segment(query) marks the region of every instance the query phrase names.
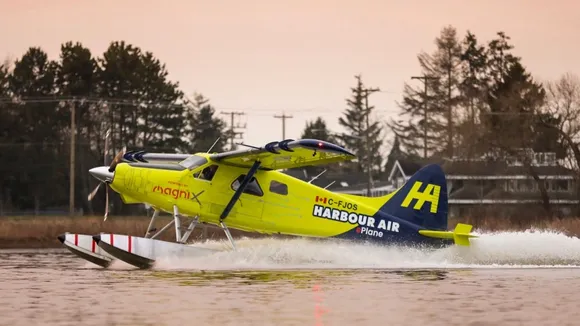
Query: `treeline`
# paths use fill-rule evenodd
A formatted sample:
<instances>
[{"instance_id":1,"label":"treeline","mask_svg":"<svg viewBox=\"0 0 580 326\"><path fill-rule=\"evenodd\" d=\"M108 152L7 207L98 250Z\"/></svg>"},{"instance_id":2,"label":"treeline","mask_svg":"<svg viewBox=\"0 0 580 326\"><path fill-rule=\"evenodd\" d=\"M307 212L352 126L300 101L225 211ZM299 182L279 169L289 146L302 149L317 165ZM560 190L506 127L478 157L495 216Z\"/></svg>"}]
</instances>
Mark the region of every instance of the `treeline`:
<instances>
[{"instance_id":1,"label":"treeline","mask_svg":"<svg viewBox=\"0 0 580 326\"><path fill-rule=\"evenodd\" d=\"M197 94L189 100L177 83L170 81L164 64L151 53L124 42L112 42L106 51L98 57L80 43L68 42L62 45L58 60L49 60L47 53L38 47L32 47L20 58L0 64L0 215L12 212L45 214L52 210L61 213L68 210L71 154L71 127L75 127L75 152L74 207L90 214L101 214L104 210L104 193L102 189L91 202L86 198L97 183L87 172L91 167L110 163L115 153L123 147L159 152L188 152L207 151L219 137L212 151L221 151L232 148L227 143L234 135L223 120L217 117L215 109L203 95ZM363 138L332 134L321 119L309 124L303 136L336 141L356 150L361 157L373 156L375 166L380 166L380 156L377 149L380 145L378 122L372 122L367 129L362 95L364 87L358 76L358 83L348 104L350 108L340 122L356 135L372 129L370 152L361 142ZM130 214L142 211L142 207L122 205L119 197L110 191L110 213L115 214ZM341 166L342 170L366 170L364 163ZM105 154L105 135L108 135L108 150Z\"/></svg>"},{"instance_id":2,"label":"treeline","mask_svg":"<svg viewBox=\"0 0 580 326\"><path fill-rule=\"evenodd\" d=\"M69 42L62 45L59 60L50 60L42 49L33 46L19 59L0 66L0 211L41 210L67 207L69 198L71 115L74 106L76 130L75 207L90 213L103 213L104 204L102 193L91 203L85 199L96 183L86 172L89 168L103 163L105 132L110 129L109 159L124 146L163 152L187 152L206 151L219 136L214 151L229 149L227 142L231 136L225 122L215 115L215 109L202 94L188 100L177 82L168 81L166 67L151 53L124 42L113 42L101 56L95 56L81 44ZM565 75L559 80L542 83L534 79L514 50L509 37L500 31L492 40L481 41L470 32L461 38L452 26L441 29L433 53L421 53L417 56L421 71L404 85L404 93L400 102L401 116L386 122L375 118L372 98L373 88L364 84L362 76L355 76L354 82L338 120L345 132L332 132L322 118L307 122L301 137L323 139L341 144L356 152L360 159L354 163L307 169L312 174L327 168L336 173L366 173L370 167L372 179L384 177L394 160L407 157L414 158L449 157L477 158L486 155L501 157L521 155L520 148L555 152L577 171L580 164L580 82L574 75ZM121 204L113 195L111 213L131 213L133 207ZM380 149L390 132L395 132L391 154L383 155ZM535 173L526 156L520 159Z\"/></svg>"},{"instance_id":3,"label":"treeline","mask_svg":"<svg viewBox=\"0 0 580 326\"><path fill-rule=\"evenodd\" d=\"M47 55L41 48L31 47L20 59L0 65L0 160L0 215L11 212L45 213L52 209L62 212L67 210L69 195L72 114L74 110L75 138L75 207L91 214L103 212L105 203L103 190L90 203L86 198L97 182L86 172L92 167L110 162L115 153L125 146L129 149L144 149L157 152L189 152L207 151L217 138L221 138L212 151L229 150L228 141L235 135L226 127L226 122L215 115L215 110L203 95L198 94L190 101L179 88L179 84L168 80L166 67L151 53L124 42L113 42L101 56L97 57L81 44L69 42L62 45L59 60L49 60ZM366 113L374 110L365 101L365 86L357 75L357 84L352 90L352 98L347 101L349 108L339 122L349 131L341 134L331 133L322 119L307 124L303 137L322 139L338 142L355 150L362 159L356 164L345 164L335 168L341 171L366 171L367 157L371 157L375 169L380 171L381 157L378 150L382 143L380 122L366 119ZM141 211L139 207L123 205L116 194L111 193L111 214L129 214ZM109 134L109 148L105 154L105 134ZM366 131L371 130L367 143ZM319 168L311 168L311 172L318 172Z\"/></svg>"},{"instance_id":4,"label":"treeline","mask_svg":"<svg viewBox=\"0 0 580 326\"><path fill-rule=\"evenodd\" d=\"M578 137L580 118L580 81L577 76L565 74L559 80L539 82L527 70L521 57L514 54L514 47L506 33L498 32L495 38L482 43L471 31L460 39L455 28L446 26L435 40L435 50L432 54L420 53L417 58L422 71L419 77L423 84L413 88L406 83L401 104L402 114L399 120L391 120L389 124L397 136L399 156L429 157L498 160L503 161L515 159L523 164L524 169L537 185L546 214L551 215L550 195L528 150L536 152L554 152L559 160L576 171L576 180L579 181L580 154Z\"/></svg>"},{"instance_id":5,"label":"treeline","mask_svg":"<svg viewBox=\"0 0 580 326\"><path fill-rule=\"evenodd\" d=\"M62 45L59 60L50 60L42 48L32 47L20 58L0 65L0 164L0 213L21 210L37 211L68 206L69 192L69 169L71 141L71 115L74 108L74 121L76 125L75 206L93 212L92 204L96 204L100 213L104 209L103 195L91 203L85 199L96 182L87 174L88 168L103 164L105 133L110 130L108 161L124 146L131 149L143 148L150 151L179 152L207 151L217 138L222 137L213 150L223 150L229 135L224 121L216 117L214 109L202 95L196 95L189 101L176 83L168 80L166 67L151 53L124 42L113 42L101 56L94 56L89 49L78 43L69 42ZM116 213L122 208L117 199L112 204Z\"/></svg>"},{"instance_id":6,"label":"treeline","mask_svg":"<svg viewBox=\"0 0 580 326\"><path fill-rule=\"evenodd\" d=\"M367 90L357 75L358 85L352 89L353 95L347 102L347 109L339 120L349 136L341 140L351 148L358 149L361 160L359 167L366 171L367 153L376 153L384 135L380 122L386 122L386 130L394 134L393 145L390 153L383 159L381 155L371 156L373 175L379 175L389 170L395 160L403 158L420 159L461 157L465 159L487 157L491 159L517 158L529 167L530 173L535 174L530 159L521 149L556 152L558 159L567 160L566 164L577 170L580 165L579 135L580 129L580 78L571 74L565 74L556 81L537 81L526 68L521 57L516 55L509 36L499 31L493 39L482 41L469 31L461 37L453 26L442 28L439 36L434 39L435 50L431 53L421 52L417 57L420 68L416 76L409 76L409 81L404 83L402 99L397 103L401 112L399 116L388 121L372 121L367 127L365 109ZM321 118L307 125L305 135L312 135L311 129L320 130L325 122ZM365 143L367 134L378 143Z\"/></svg>"},{"instance_id":7,"label":"treeline","mask_svg":"<svg viewBox=\"0 0 580 326\"><path fill-rule=\"evenodd\" d=\"M555 100L560 100L562 95L559 88L572 80L568 75L556 84L546 84L536 81L526 69L521 57L515 56L509 36L499 31L494 39L482 42L470 32L460 39L455 28L446 26L435 40L436 50L432 53L420 53L417 58L422 71L420 75L415 77L417 86L413 87L405 83L403 98L399 106L402 110L401 119L390 121L390 125L408 154L423 157L437 156L471 158L492 152L500 156L514 156L516 148L531 148L538 151L556 151L562 159L566 152L562 140L561 119L560 112L555 112Z\"/></svg>"},{"instance_id":8,"label":"treeline","mask_svg":"<svg viewBox=\"0 0 580 326\"><path fill-rule=\"evenodd\" d=\"M442 29L439 36L435 38L435 50L430 53L420 52L417 57L421 71L404 84L402 100L398 103L401 113L398 117L387 122L388 129L394 133L393 145L384 165L380 156L373 160L373 177L379 175L384 180L396 160L403 159L426 162L448 158L497 160L504 162L515 159L523 164L523 170L536 184L546 217L553 215L549 191L529 150L536 152L553 152L561 164L575 171L576 191L580 193L580 87L580 80L576 75L565 74L555 81L537 81L526 68L521 57L516 55L509 36L499 31L493 39L482 41L469 31L461 38L454 27L449 26ZM346 116L351 118L348 123L339 122L348 129L350 135L363 136L363 142L355 139L346 144L355 145L363 162L358 165L364 167L367 153L375 153L376 145L363 143L367 135L375 135L376 130L366 126L360 115L351 115L353 104L362 99L366 93L364 88L353 88L354 101L350 100ZM366 177L360 176L361 182L367 182Z\"/></svg>"}]
</instances>

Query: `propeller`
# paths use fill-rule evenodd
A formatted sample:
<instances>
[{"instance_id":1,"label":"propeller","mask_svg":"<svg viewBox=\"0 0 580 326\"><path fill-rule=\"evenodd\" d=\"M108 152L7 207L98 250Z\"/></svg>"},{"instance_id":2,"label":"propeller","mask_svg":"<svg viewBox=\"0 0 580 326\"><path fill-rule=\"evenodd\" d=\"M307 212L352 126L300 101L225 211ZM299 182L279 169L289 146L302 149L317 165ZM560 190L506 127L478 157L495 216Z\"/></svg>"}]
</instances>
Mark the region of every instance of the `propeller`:
<instances>
[{"instance_id":1,"label":"propeller","mask_svg":"<svg viewBox=\"0 0 580 326\"><path fill-rule=\"evenodd\" d=\"M88 201L92 201L100 187L104 184L105 186L105 208L104 221L106 221L108 216L109 210L109 187L106 181L102 181L98 183L98 184L88 196ZM117 154L113 159L110 165L109 164L108 172L114 172L117 165L121 162L123 157L126 152L126 147L122 147L124 148L119 152ZM109 141L110 134L110 130L107 130L105 137L105 147L104 151L103 160L104 166L107 166L107 157Z\"/></svg>"},{"instance_id":2,"label":"propeller","mask_svg":"<svg viewBox=\"0 0 580 326\"><path fill-rule=\"evenodd\" d=\"M126 147L123 147L123 149L117 153L117 154L113 159L113 160L110 165L108 171L110 172L114 172L118 163L121 163L123 158L126 153Z\"/></svg>"}]
</instances>

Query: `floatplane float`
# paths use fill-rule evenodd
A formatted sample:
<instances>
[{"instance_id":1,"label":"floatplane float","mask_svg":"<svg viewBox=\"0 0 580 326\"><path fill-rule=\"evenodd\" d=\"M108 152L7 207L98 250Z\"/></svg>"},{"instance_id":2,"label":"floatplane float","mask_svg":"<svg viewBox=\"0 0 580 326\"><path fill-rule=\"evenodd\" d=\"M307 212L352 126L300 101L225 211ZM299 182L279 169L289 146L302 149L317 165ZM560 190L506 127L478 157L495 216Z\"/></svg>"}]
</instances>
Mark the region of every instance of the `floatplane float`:
<instances>
[{"instance_id":1,"label":"floatplane float","mask_svg":"<svg viewBox=\"0 0 580 326\"><path fill-rule=\"evenodd\" d=\"M144 237L130 235L101 233L96 235L65 233L58 237L65 247L79 256L100 266L108 267L116 258L141 269L151 268L157 259L198 257L215 253L217 249L203 248L187 242L194 228L201 223L212 225L223 230L233 251L236 246L229 229L266 234L281 234L301 237L328 238L376 242L391 245L416 245L437 247L453 245L470 246L472 225L458 223L453 231L447 231L448 194L445 175L439 165L427 165L417 172L401 187L392 193L377 198L332 192L308 182L293 177L280 171L284 169L346 161L356 158L354 154L339 145L316 139L290 139L258 147L248 146L243 149L217 153L176 154L121 150L115 157L111 164L93 168L88 172L101 182L88 198L93 197L101 183L117 192L125 204L148 204L154 211ZM172 214L174 219L155 234L154 222L160 212ZM176 242L157 240L158 235L174 225ZM190 223L182 227L182 218ZM106 207L105 220L109 213Z\"/></svg>"}]
</instances>

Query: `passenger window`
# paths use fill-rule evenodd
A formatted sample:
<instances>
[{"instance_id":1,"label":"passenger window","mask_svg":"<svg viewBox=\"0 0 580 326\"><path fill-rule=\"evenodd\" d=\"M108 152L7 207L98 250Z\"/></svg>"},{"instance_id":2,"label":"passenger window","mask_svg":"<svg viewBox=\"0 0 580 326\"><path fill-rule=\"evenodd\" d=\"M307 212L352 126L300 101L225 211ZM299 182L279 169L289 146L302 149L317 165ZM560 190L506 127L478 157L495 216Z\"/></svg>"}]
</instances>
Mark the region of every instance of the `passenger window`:
<instances>
[{"instance_id":1,"label":"passenger window","mask_svg":"<svg viewBox=\"0 0 580 326\"><path fill-rule=\"evenodd\" d=\"M258 196L263 196L263 192L257 181L255 177L252 177L250 181L246 187L243 192L244 193L250 194ZM238 177L232 184L232 188L234 191L238 189L244 179L246 175L243 174Z\"/></svg>"},{"instance_id":2,"label":"passenger window","mask_svg":"<svg viewBox=\"0 0 580 326\"><path fill-rule=\"evenodd\" d=\"M288 195L288 187L286 184L273 180L270 183L270 189L269 187L270 192L282 195Z\"/></svg>"},{"instance_id":3,"label":"passenger window","mask_svg":"<svg viewBox=\"0 0 580 326\"><path fill-rule=\"evenodd\" d=\"M195 174L195 178L197 178L210 181L212 180L218 168L218 166L216 165L211 165L205 168L201 171Z\"/></svg>"}]
</instances>

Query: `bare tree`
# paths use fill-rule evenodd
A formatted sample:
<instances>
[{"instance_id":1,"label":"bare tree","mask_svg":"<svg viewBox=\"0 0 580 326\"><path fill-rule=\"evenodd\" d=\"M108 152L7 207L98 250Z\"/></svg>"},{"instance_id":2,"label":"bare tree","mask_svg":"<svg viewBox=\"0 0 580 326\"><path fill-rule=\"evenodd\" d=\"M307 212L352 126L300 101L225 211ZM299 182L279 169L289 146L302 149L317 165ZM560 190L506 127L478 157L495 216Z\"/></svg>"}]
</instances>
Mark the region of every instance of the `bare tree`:
<instances>
[{"instance_id":1,"label":"bare tree","mask_svg":"<svg viewBox=\"0 0 580 326\"><path fill-rule=\"evenodd\" d=\"M577 75L571 74L563 74L558 80L546 83L545 87L547 94L547 100L542 110L547 114L546 116L556 118L551 121L542 120L542 123L547 127L554 128L559 133L563 140L566 147L569 166L580 172L580 151L579 147L580 143L580 79Z\"/></svg>"},{"instance_id":2,"label":"bare tree","mask_svg":"<svg viewBox=\"0 0 580 326\"><path fill-rule=\"evenodd\" d=\"M580 98L580 79L577 75L569 74L563 74L558 80L546 83L544 87L546 90L546 99L545 104L541 107L542 112L538 116L540 124L547 128L553 130L561 138L563 149L563 158L567 166L571 168L575 171L576 190L577 195L580 194Z\"/></svg>"}]
</instances>

